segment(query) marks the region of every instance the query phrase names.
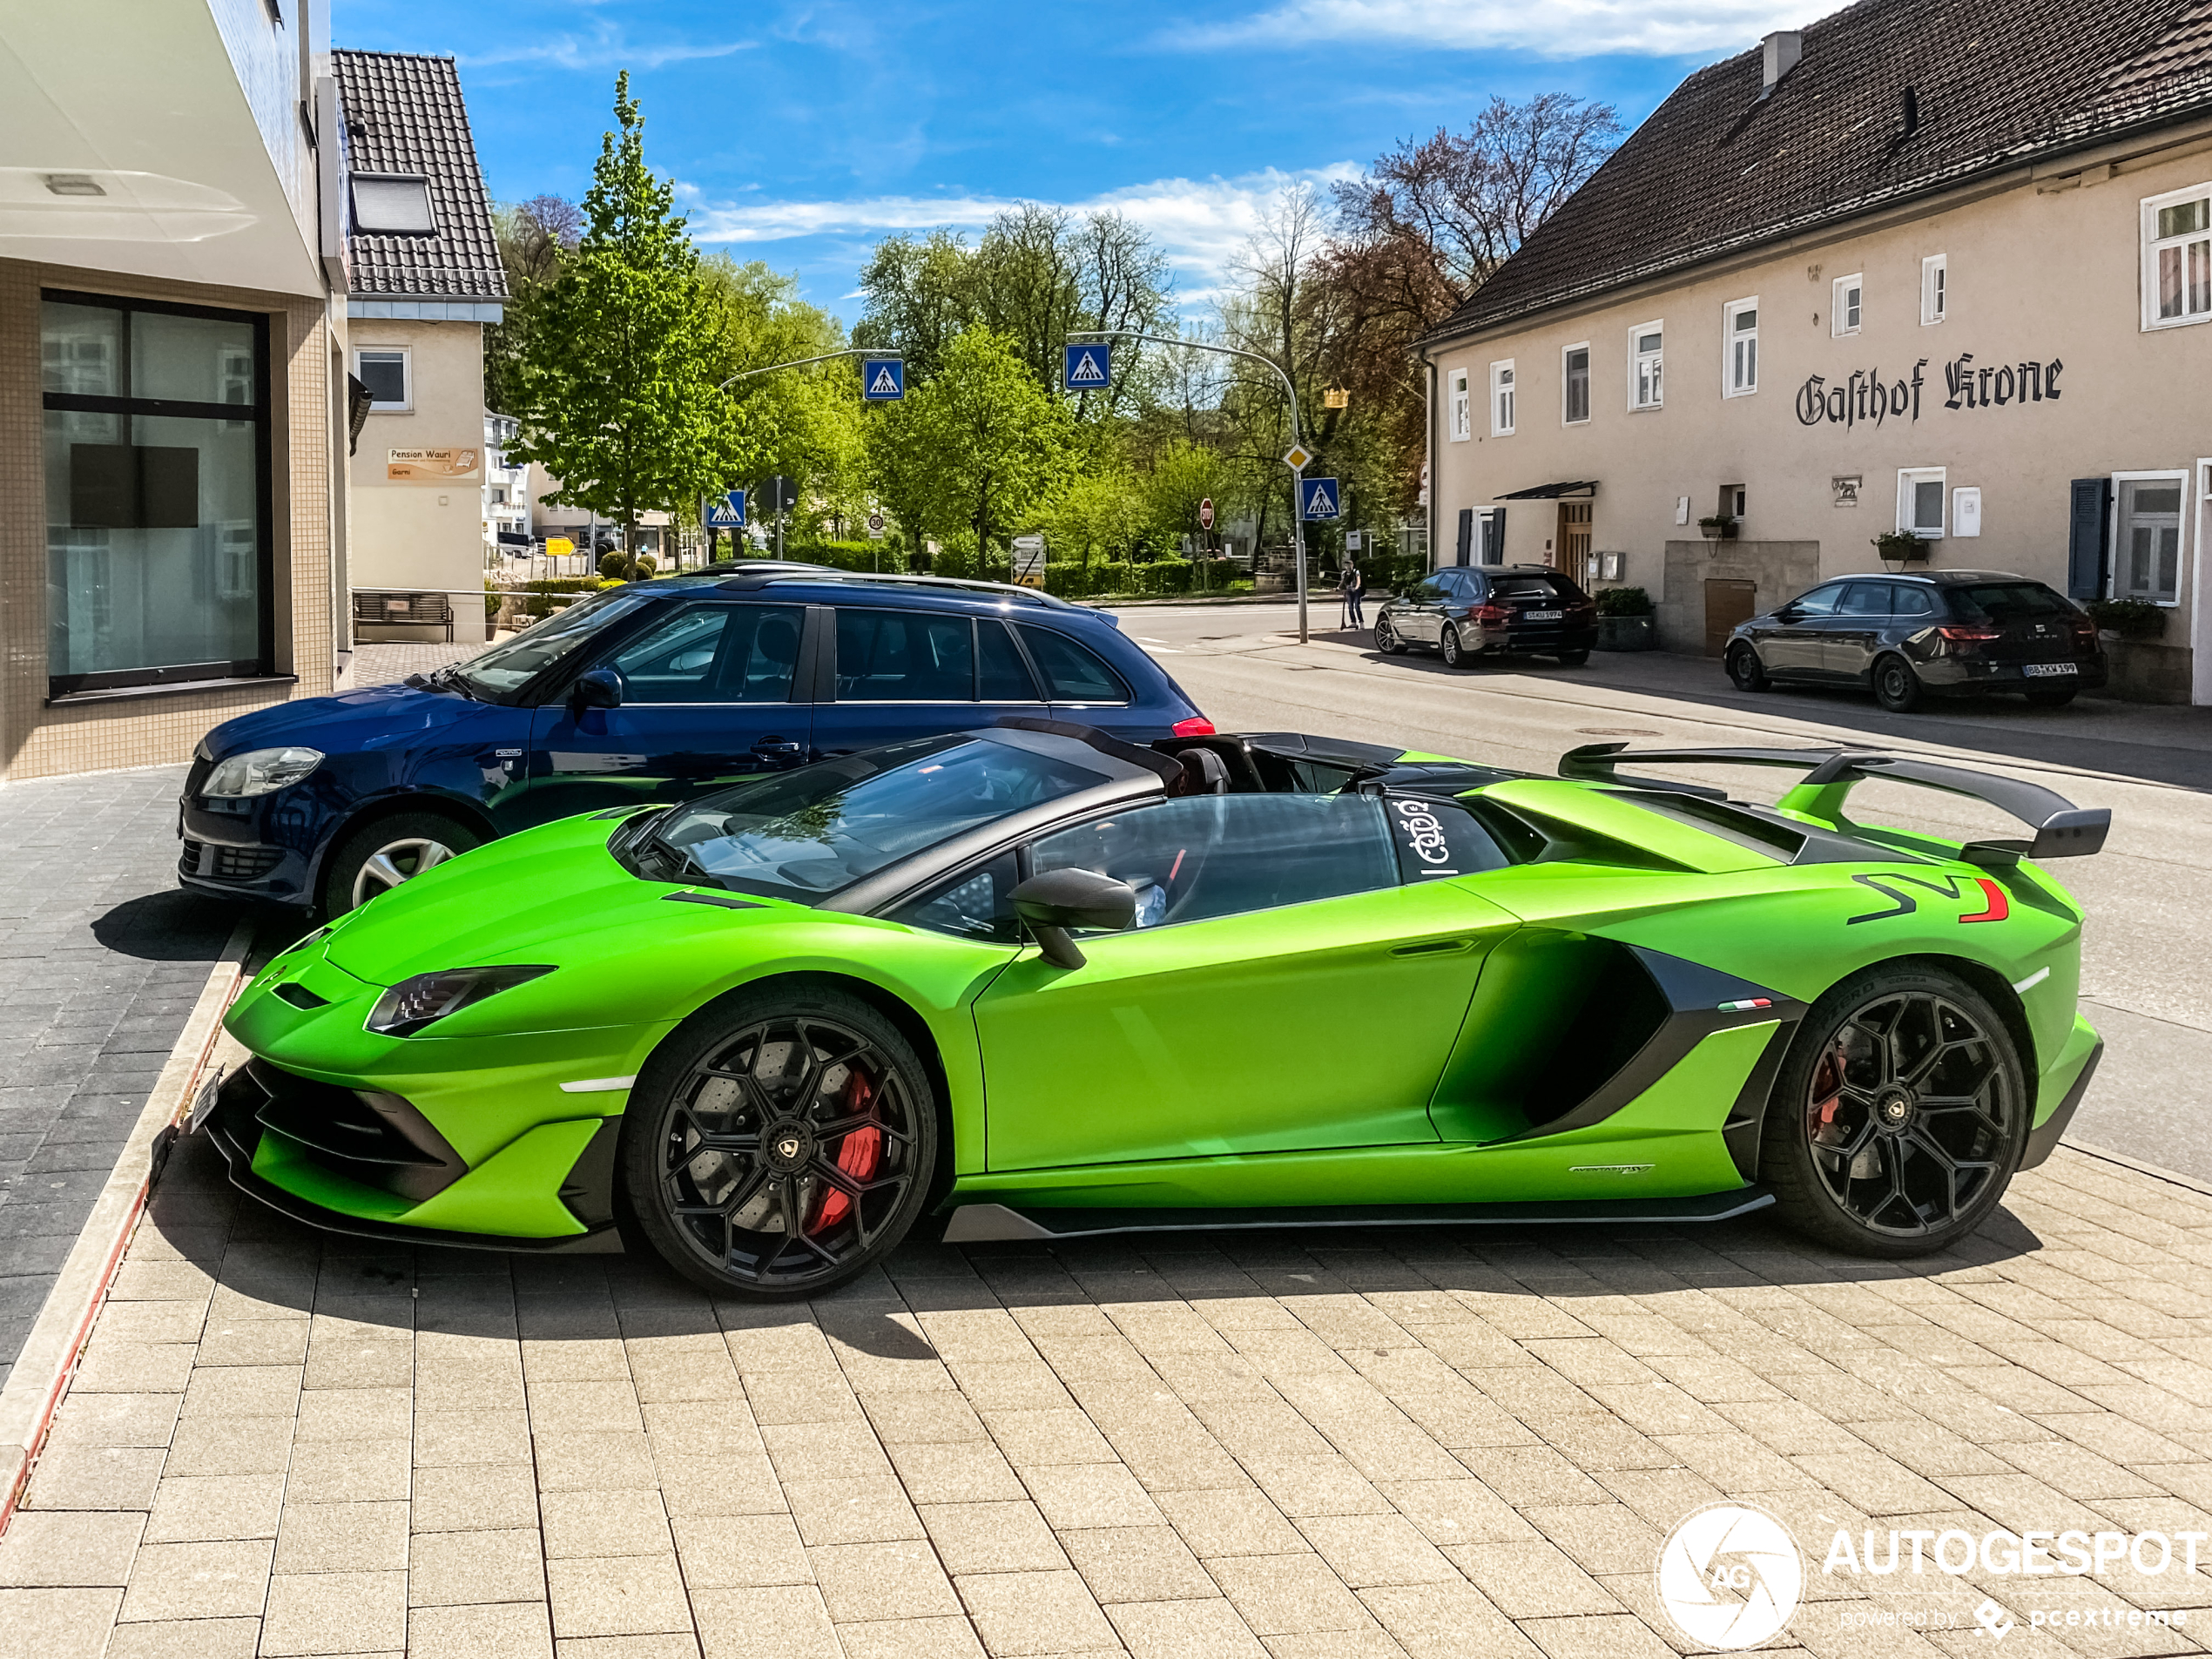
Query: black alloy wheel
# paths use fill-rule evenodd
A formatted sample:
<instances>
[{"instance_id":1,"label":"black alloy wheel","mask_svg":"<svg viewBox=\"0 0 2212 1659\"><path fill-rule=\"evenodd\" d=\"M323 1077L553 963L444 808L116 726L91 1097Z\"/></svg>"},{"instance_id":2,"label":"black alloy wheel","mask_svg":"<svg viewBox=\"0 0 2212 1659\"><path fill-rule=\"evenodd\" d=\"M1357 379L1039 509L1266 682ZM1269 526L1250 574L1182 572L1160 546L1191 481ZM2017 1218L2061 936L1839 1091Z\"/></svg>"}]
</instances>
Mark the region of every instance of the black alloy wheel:
<instances>
[{"instance_id":1,"label":"black alloy wheel","mask_svg":"<svg viewBox=\"0 0 2212 1659\"><path fill-rule=\"evenodd\" d=\"M1453 624L1447 624L1442 630L1440 640L1440 655L1446 666L1454 669L1461 669L1467 666L1471 659L1462 646L1457 629Z\"/></svg>"},{"instance_id":2,"label":"black alloy wheel","mask_svg":"<svg viewBox=\"0 0 2212 1659\"><path fill-rule=\"evenodd\" d=\"M1891 711L1903 713L1914 711L1923 700L1923 689L1917 673L1903 658L1893 654L1878 658L1872 670L1872 684L1876 698L1882 707Z\"/></svg>"},{"instance_id":3,"label":"black alloy wheel","mask_svg":"<svg viewBox=\"0 0 2212 1659\"><path fill-rule=\"evenodd\" d=\"M1747 692L1758 692L1770 689L1771 683L1755 649L1749 644L1738 644L1729 650L1725 664L1727 672L1737 689Z\"/></svg>"},{"instance_id":4,"label":"black alloy wheel","mask_svg":"<svg viewBox=\"0 0 2212 1659\"><path fill-rule=\"evenodd\" d=\"M685 1276L714 1291L772 1299L817 1294L853 1277L896 1246L923 1205L937 1150L937 1110L927 1069L897 1028L874 1008L839 990L768 988L711 1004L658 1052L633 1096L624 1136L624 1177L636 1217L658 1251Z\"/></svg>"},{"instance_id":5,"label":"black alloy wheel","mask_svg":"<svg viewBox=\"0 0 2212 1659\"><path fill-rule=\"evenodd\" d=\"M1386 614L1378 617L1373 628L1374 644L1379 653L1385 655L1402 654L1407 648L1399 636Z\"/></svg>"},{"instance_id":6,"label":"black alloy wheel","mask_svg":"<svg viewBox=\"0 0 2212 1659\"><path fill-rule=\"evenodd\" d=\"M1817 1241L1861 1255L1900 1258L1941 1250L1977 1228L1999 1203L2027 1144L2028 1096L2018 1052L2001 1019L1973 988L1946 972L1885 964L1857 974L1824 996L1806 1017L1777 1079L1763 1128L1761 1176L1776 1190L1781 1217Z\"/></svg>"}]
</instances>

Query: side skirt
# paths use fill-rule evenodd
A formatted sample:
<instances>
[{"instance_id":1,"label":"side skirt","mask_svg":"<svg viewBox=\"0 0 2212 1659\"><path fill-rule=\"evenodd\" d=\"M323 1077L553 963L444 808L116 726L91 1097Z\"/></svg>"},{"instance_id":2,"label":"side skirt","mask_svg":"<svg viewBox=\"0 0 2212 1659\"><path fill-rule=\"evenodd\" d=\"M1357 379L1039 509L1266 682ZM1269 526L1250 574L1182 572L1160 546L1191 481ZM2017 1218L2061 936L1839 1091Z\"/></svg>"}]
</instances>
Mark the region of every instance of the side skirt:
<instances>
[{"instance_id":1,"label":"side skirt","mask_svg":"<svg viewBox=\"0 0 2212 1659\"><path fill-rule=\"evenodd\" d=\"M970 1203L951 1211L941 1240L946 1243L1074 1238L1114 1234L1293 1228L1424 1225L1518 1225L1551 1224L1647 1224L1720 1222L1751 1213L1773 1204L1774 1195L1764 1186L1756 1185L1703 1197L1627 1200L1391 1206L1102 1209L1044 1208L1018 1210L996 1203Z\"/></svg>"}]
</instances>

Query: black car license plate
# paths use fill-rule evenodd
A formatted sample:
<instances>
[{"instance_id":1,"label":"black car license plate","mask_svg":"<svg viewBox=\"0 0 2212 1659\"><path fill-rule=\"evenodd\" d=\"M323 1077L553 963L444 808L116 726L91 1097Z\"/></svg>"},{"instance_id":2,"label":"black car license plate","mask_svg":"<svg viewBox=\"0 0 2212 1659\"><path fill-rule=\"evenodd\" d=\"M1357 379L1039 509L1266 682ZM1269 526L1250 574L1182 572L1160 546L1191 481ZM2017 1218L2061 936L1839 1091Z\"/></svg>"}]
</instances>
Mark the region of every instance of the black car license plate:
<instances>
[{"instance_id":1,"label":"black car license plate","mask_svg":"<svg viewBox=\"0 0 2212 1659\"><path fill-rule=\"evenodd\" d=\"M1520 612L1521 619L1527 622L1556 622L1562 619L1563 612L1559 610L1531 610Z\"/></svg>"},{"instance_id":2,"label":"black car license plate","mask_svg":"<svg viewBox=\"0 0 2212 1659\"><path fill-rule=\"evenodd\" d=\"M2027 664L2023 666L2024 676L2033 678L2074 676L2078 671L2077 664L2067 663Z\"/></svg>"}]
</instances>

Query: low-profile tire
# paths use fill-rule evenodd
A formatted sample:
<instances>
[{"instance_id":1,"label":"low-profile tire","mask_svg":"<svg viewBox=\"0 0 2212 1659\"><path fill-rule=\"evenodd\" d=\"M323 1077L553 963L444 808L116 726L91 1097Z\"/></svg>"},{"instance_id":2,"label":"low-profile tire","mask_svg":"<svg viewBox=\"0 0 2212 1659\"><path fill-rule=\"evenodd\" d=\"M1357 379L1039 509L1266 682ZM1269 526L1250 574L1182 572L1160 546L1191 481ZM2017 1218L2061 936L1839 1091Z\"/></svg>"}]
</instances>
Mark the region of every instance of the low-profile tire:
<instances>
[{"instance_id":1,"label":"low-profile tire","mask_svg":"<svg viewBox=\"0 0 2212 1659\"><path fill-rule=\"evenodd\" d=\"M833 987L771 984L723 997L686 1022L657 1050L631 1094L623 1139L623 1179L636 1222L658 1253L686 1278L718 1294L773 1299L817 1295L860 1274L900 1243L923 1208L936 1161L939 1117L930 1073L895 1024L871 1004Z\"/></svg>"},{"instance_id":2,"label":"low-profile tire","mask_svg":"<svg viewBox=\"0 0 2212 1659\"><path fill-rule=\"evenodd\" d=\"M1905 713L1919 708L1924 698L1924 689L1916 671L1904 658L1892 653L1877 660L1871 671L1871 685L1877 700L1882 707L1892 712Z\"/></svg>"},{"instance_id":3,"label":"low-profile tire","mask_svg":"<svg viewBox=\"0 0 2212 1659\"><path fill-rule=\"evenodd\" d=\"M327 917L341 914L447 860L481 845L482 838L472 828L448 816L428 813L408 813L380 819L348 837L332 855L322 881L320 910Z\"/></svg>"},{"instance_id":4,"label":"low-profile tire","mask_svg":"<svg viewBox=\"0 0 2212 1659\"><path fill-rule=\"evenodd\" d=\"M1440 638L1440 651L1444 665L1455 670L1464 669L1469 666L1473 659L1462 646L1457 629L1454 625L1447 624L1442 630Z\"/></svg>"},{"instance_id":5,"label":"low-profile tire","mask_svg":"<svg viewBox=\"0 0 2212 1659\"><path fill-rule=\"evenodd\" d=\"M1819 999L1804 1019L1777 1074L1762 1126L1760 1177L1776 1192L1778 1217L1817 1242L1862 1256L1898 1259L1941 1251L1977 1229L1997 1207L2026 1148L2031 1104L2024 1069L2008 1028L1986 999L1961 978L1934 966L1904 962L1876 965L1848 977Z\"/></svg>"},{"instance_id":6,"label":"low-profile tire","mask_svg":"<svg viewBox=\"0 0 2212 1659\"><path fill-rule=\"evenodd\" d=\"M1579 666L1587 663L1590 654L1588 649L1556 652L1556 660L1561 664L1567 666Z\"/></svg>"},{"instance_id":7,"label":"low-profile tire","mask_svg":"<svg viewBox=\"0 0 2212 1659\"><path fill-rule=\"evenodd\" d=\"M1374 645L1379 654L1389 656L1402 654L1407 650L1406 644L1398 635L1388 617L1385 616L1379 617L1373 627Z\"/></svg>"},{"instance_id":8,"label":"low-profile tire","mask_svg":"<svg viewBox=\"0 0 2212 1659\"><path fill-rule=\"evenodd\" d=\"M2061 688L2047 690L2040 689L2026 692L2026 700L2032 706L2041 708L2055 708L2063 707L2072 703L2079 693L2078 686L2068 685Z\"/></svg>"},{"instance_id":9,"label":"low-profile tire","mask_svg":"<svg viewBox=\"0 0 2212 1659\"><path fill-rule=\"evenodd\" d=\"M1725 667L1730 679L1737 690L1747 692L1757 692L1770 690L1771 683L1755 649L1748 644L1738 644L1730 649L1726 658Z\"/></svg>"}]
</instances>

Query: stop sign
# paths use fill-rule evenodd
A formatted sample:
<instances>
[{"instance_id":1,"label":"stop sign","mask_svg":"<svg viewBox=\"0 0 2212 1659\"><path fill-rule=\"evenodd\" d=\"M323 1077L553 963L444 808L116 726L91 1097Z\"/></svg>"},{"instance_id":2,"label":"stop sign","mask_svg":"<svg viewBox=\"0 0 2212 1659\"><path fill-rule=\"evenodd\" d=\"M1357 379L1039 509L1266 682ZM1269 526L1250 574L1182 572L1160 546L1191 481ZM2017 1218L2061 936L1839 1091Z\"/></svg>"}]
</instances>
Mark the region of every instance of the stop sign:
<instances>
[{"instance_id":1,"label":"stop sign","mask_svg":"<svg viewBox=\"0 0 2212 1659\"><path fill-rule=\"evenodd\" d=\"M1199 508L1199 516L1203 529L1211 529L1215 517L1214 503L1208 498L1202 500Z\"/></svg>"}]
</instances>

